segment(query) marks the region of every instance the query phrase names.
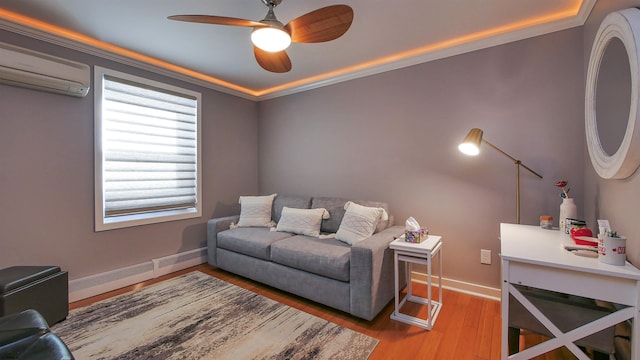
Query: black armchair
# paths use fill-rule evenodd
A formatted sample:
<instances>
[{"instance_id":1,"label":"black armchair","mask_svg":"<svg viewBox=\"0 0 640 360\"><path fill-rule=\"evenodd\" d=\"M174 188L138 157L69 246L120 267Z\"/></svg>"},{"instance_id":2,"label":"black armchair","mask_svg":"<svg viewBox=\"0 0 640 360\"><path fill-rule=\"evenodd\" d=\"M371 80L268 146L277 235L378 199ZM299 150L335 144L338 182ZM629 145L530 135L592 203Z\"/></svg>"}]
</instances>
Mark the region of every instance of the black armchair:
<instances>
[{"instance_id":1,"label":"black armchair","mask_svg":"<svg viewBox=\"0 0 640 360\"><path fill-rule=\"evenodd\" d=\"M74 360L73 355L61 339L50 331L46 320L35 310L30 309L22 312L5 316L0 318L0 359L39 360Z\"/></svg>"}]
</instances>

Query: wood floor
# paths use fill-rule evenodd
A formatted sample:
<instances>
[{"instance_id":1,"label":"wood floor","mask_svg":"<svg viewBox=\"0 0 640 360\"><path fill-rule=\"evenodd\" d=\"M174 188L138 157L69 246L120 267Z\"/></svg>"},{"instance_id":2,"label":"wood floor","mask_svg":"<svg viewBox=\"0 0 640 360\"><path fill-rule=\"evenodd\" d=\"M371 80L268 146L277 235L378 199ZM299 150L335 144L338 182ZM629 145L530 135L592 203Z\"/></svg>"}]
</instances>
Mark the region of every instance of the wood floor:
<instances>
[{"instance_id":1,"label":"wood floor","mask_svg":"<svg viewBox=\"0 0 640 360\"><path fill-rule=\"evenodd\" d=\"M443 307L433 329L428 331L389 319L394 306L392 301L373 321L368 322L349 315L215 268L207 264L204 264L155 279L70 304L71 309L85 306L95 302L146 286L192 271L201 271L274 300L378 339L379 343L370 358L372 360L406 359L443 360L500 360L501 327L500 302L443 289ZM540 360L574 359L574 356L566 351L559 351L536 358ZM521 343L526 342L526 346L541 341L538 337L531 335L522 336ZM423 314L424 306L419 308L405 307L402 312ZM414 292L418 295L426 292L426 285L414 284Z\"/></svg>"}]
</instances>

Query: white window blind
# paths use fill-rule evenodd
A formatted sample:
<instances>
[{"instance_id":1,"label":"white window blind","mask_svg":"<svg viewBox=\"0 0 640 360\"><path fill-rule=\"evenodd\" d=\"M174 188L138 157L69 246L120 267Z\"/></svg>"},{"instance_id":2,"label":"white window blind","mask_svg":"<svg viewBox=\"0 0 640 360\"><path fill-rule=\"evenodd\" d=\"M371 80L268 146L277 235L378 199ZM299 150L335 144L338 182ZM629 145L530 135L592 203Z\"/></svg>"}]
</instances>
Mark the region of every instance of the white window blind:
<instances>
[{"instance_id":1,"label":"white window blind","mask_svg":"<svg viewBox=\"0 0 640 360\"><path fill-rule=\"evenodd\" d=\"M102 77L101 122L102 215L105 223L114 218L139 214L160 213L173 210L198 208L198 158L198 96L193 96L108 75Z\"/></svg>"}]
</instances>

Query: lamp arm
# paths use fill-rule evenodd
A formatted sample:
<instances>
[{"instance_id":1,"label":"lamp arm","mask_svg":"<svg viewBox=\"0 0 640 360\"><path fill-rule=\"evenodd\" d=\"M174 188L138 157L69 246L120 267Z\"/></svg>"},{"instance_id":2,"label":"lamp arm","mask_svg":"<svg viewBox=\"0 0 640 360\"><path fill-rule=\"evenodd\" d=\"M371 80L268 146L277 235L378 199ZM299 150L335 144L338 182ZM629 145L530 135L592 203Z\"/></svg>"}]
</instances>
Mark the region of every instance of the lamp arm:
<instances>
[{"instance_id":1,"label":"lamp arm","mask_svg":"<svg viewBox=\"0 0 640 360\"><path fill-rule=\"evenodd\" d=\"M525 165L520 161L518 161L518 164L526 169L541 179L543 178L542 175L539 174L527 166Z\"/></svg>"},{"instance_id":2,"label":"lamp arm","mask_svg":"<svg viewBox=\"0 0 640 360\"><path fill-rule=\"evenodd\" d=\"M539 174L524 164L519 160L508 154L501 149L496 146L488 141L484 139L482 139L482 141L495 150L499 152L513 161L516 165L524 167L527 170L541 179L544 178Z\"/></svg>"}]
</instances>

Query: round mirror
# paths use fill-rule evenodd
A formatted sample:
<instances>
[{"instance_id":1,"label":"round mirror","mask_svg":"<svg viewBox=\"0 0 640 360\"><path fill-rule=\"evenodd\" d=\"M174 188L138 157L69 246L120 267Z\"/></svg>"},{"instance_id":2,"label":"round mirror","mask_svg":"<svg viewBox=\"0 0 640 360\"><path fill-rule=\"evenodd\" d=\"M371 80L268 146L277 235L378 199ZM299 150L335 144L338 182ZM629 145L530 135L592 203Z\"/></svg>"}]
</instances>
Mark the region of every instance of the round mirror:
<instances>
[{"instance_id":1,"label":"round mirror","mask_svg":"<svg viewBox=\"0 0 640 360\"><path fill-rule=\"evenodd\" d=\"M638 110L639 98L639 69L640 31L640 10L633 8L611 13L604 19L597 32L591 52L587 74L585 105L585 125L589 154L595 170L601 177L609 179L623 179L633 174L640 164L640 122Z\"/></svg>"},{"instance_id":2,"label":"round mirror","mask_svg":"<svg viewBox=\"0 0 640 360\"><path fill-rule=\"evenodd\" d=\"M612 38L605 49L601 65L599 69L595 95L596 124L601 145L605 153L610 156L617 152L625 134L630 111L631 95L631 77L628 57L625 46L619 38Z\"/></svg>"}]
</instances>

